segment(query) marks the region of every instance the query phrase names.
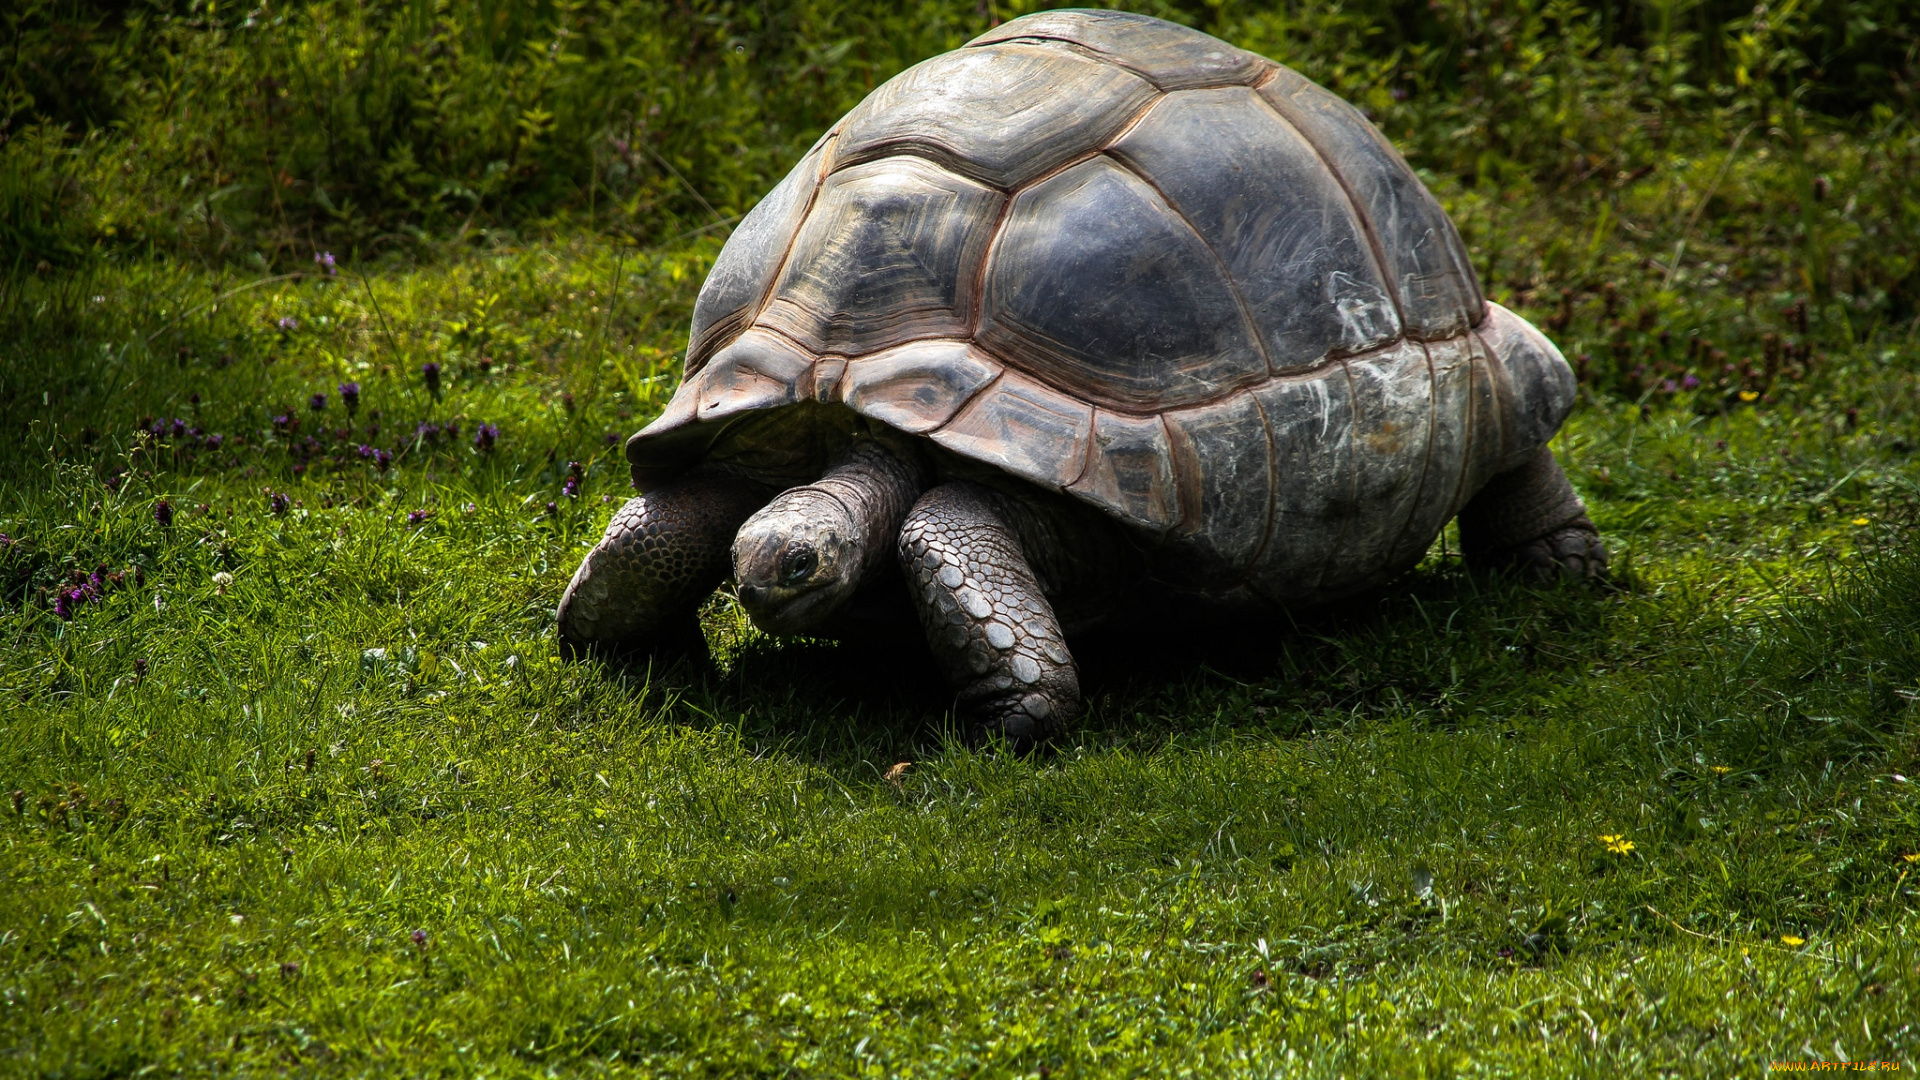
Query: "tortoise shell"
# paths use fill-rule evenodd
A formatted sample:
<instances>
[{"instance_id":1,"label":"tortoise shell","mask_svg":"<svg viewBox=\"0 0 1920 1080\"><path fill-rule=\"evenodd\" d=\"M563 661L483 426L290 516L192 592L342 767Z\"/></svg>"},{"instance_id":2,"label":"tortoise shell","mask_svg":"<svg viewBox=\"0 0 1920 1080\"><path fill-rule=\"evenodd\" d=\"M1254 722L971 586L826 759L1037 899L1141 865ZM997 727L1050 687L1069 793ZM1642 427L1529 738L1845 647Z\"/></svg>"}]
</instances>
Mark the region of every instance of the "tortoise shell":
<instances>
[{"instance_id":1,"label":"tortoise shell","mask_svg":"<svg viewBox=\"0 0 1920 1080\"><path fill-rule=\"evenodd\" d=\"M683 382L660 417L627 443L640 483L683 469L730 419L807 401L830 402L1104 511L1152 536L1173 582L1220 597L1255 596L1282 603L1323 601L1367 587L1417 562L1443 526L1490 476L1523 463L1557 430L1572 402L1573 376L1552 343L1524 321L1482 297L1457 230L1401 157L1354 108L1291 70L1186 27L1118 11L1054 11L1022 17L894 77L844 117L746 217L723 248L696 302Z\"/></svg>"}]
</instances>

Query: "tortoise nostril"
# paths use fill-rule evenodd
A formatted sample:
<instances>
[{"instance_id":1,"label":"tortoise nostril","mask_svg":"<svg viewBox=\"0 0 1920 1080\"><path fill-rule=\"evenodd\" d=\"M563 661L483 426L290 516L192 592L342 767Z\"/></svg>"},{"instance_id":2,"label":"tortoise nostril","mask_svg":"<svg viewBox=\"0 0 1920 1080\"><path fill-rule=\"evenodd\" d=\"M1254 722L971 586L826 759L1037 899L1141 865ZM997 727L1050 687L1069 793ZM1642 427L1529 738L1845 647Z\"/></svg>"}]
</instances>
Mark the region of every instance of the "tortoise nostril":
<instances>
[{"instance_id":1,"label":"tortoise nostril","mask_svg":"<svg viewBox=\"0 0 1920 1080\"><path fill-rule=\"evenodd\" d=\"M750 607L757 606L765 600L768 591L765 586L751 585L743 585L738 590L739 597L742 602Z\"/></svg>"}]
</instances>

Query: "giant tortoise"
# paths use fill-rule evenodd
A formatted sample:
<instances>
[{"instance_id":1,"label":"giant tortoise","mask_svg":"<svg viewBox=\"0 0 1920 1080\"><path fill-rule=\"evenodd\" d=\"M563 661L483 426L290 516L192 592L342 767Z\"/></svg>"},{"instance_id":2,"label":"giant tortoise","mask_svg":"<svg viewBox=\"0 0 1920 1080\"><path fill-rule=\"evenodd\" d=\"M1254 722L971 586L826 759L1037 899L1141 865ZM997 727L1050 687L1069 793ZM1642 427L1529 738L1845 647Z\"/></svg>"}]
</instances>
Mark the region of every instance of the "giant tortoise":
<instances>
[{"instance_id":1,"label":"giant tortoise","mask_svg":"<svg viewBox=\"0 0 1920 1080\"><path fill-rule=\"evenodd\" d=\"M1170 601L1255 612L1326 603L1374 587L1415 564L1456 513L1469 560L1582 578L1604 575L1606 549L1547 445L1570 409L1576 385L1561 354L1535 327L1483 297L1456 229L1400 156L1354 108L1291 70L1196 31L1139 14L1056 10L1016 19L887 81L827 132L742 222L721 251L695 305L682 383L661 415L625 445L637 489L575 574L558 611L560 639L569 651L647 649L697 639L696 608L729 573L754 623L773 634L818 633L876 589L908 598L971 726L1022 743L1048 734L1079 708L1078 676L1065 637L1100 620L1143 618Z\"/></svg>"}]
</instances>

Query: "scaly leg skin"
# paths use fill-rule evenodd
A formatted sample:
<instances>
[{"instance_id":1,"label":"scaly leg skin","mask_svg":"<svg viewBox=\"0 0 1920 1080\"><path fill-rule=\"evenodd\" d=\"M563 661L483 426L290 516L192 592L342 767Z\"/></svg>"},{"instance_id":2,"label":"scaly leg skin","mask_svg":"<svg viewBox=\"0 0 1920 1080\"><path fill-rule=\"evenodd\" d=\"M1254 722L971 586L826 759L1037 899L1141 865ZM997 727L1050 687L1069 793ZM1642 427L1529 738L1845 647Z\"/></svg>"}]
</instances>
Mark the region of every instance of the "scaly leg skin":
<instances>
[{"instance_id":1,"label":"scaly leg skin","mask_svg":"<svg viewBox=\"0 0 1920 1080\"><path fill-rule=\"evenodd\" d=\"M1053 733L1079 709L1078 675L1055 614L1023 552L1017 535L994 505L992 493L970 483L951 483L931 489L916 502L900 529L898 554L931 649L958 692L959 704L975 735L1001 734L1017 748L1025 748Z\"/></svg>"},{"instance_id":2,"label":"scaly leg skin","mask_svg":"<svg viewBox=\"0 0 1920 1080\"><path fill-rule=\"evenodd\" d=\"M1511 568L1530 581L1545 583L1562 577L1604 583L1607 579L1608 552L1586 510L1549 448L1544 445L1527 465L1492 478L1458 515L1463 548L1470 564L1485 568Z\"/></svg>"},{"instance_id":3,"label":"scaly leg skin","mask_svg":"<svg viewBox=\"0 0 1920 1080\"><path fill-rule=\"evenodd\" d=\"M751 482L725 475L696 473L662 485L626 503L612 518L600 543L583 559L558 607L558 631L563 654L574 658L592 652L613 653L698 652L705 647L696 618L699 606L728 573L730 543L740 524L766 501L767 492Z\"/></svg>"}]
</instances>

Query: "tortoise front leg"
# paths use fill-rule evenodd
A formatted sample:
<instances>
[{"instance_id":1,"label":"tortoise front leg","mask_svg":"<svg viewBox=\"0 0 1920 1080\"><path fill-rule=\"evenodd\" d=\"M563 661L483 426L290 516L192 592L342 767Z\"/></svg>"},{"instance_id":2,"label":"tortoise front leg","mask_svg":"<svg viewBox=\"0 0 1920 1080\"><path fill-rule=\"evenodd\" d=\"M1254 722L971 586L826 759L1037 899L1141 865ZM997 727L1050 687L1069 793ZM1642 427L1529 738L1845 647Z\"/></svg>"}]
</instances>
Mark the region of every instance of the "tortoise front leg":
<instances>
[{"instance_id":1,"label":"tortoise front leg","mask_svg":"<svg viewBox=\"0 0 1920 1080\"><path fill-rule=\"evenodd\" d=\"M730 546L736 529L769 497L760 486L734 476L695 472L630 500L614 515L602 539L579 566L558 608L559 639L564 653L575 656L591 651L619 653L683 649L696 652L704 647L697 620L698 607L728 574Z\"/></svg>"},{"instance_id":2,"label":"tortoise front leg","mask_svg":"<svg viewBox=\"0 0 1920 1080\"><path fill-rule=\"evenodd\" d=\"M1493 477L1458 514L1463 550L1470 564L1488 568L1513 568L1529 579L1544 582L1560 577L1605 581L1609 554L1583 504L1548 447L1542 446L1536 456L1523 467Z\"/></svg>"},{"instance_id":3,"label":"tortoise front leg","mask_svg":"<svg viewBox=\"0 0 1920 1080\"><path fill-rule=\"evenodd\" d=\"M931 650L958 691L960 708L976 734L1000 733L1017 746L1026 746L1056 731L1079 707L1078 675L1059 623L1015 535L985 489L969 483L951 483L929 490L911 509L899 533L899 556Z\"/></svg>"}]
</instances>

